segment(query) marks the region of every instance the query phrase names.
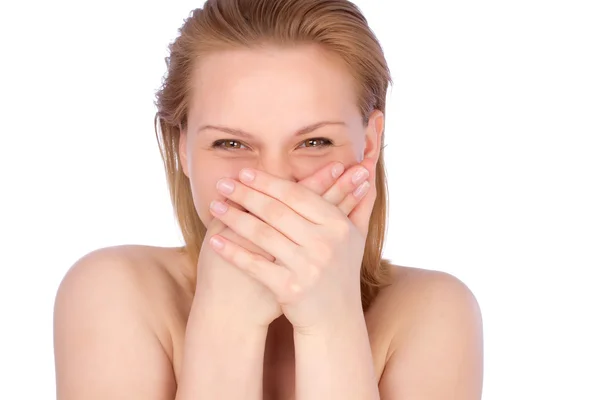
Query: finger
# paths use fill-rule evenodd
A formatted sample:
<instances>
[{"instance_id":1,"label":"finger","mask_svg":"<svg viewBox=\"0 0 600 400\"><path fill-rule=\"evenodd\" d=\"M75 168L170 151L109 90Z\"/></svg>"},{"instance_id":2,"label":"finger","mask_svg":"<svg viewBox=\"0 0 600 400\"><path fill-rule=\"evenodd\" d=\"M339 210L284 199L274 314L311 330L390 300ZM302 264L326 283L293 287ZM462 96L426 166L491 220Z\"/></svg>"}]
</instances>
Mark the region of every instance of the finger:
<instances>
[{"instance_id":1,"label":"finger","mask_svg":"<svg viewBox=\"0 0 600 400\"><path fill-rule=\"evenodd\" d=\"M377 197L376 178L376 164L374 161L366 164L370 170L368 182L369 182L369 187L366 193L364 194L362 199L349 214L348 217L350 220L365 237L368 235L370 219L372 213L375 201Z\"/></svg>"},{"instance_id":2,"label":"finger","mask_svg":"<svg viewBox=\"0 0 600 400\"><path fill-rule=\"evenodd\" d=\"M370 171L361 164L357 164L345 172L323 195L323 199L334 205L339 206L342 201L350 194L352 194L363 182L367 181ZM347 216L351 209L347 210L343 213Z\"/></svg>"},{"instance_id":3,"label":"finger","mask_svg":"<svg viewBox=\"0 0 600 400\"><path fill-rule=\"evenodd\" d=\"M370 183L367 181L365 181L357 187L352 193L348 194L344 200L338 204L338 208L347 216L350 214L368 192L370 188Z\"/></svg>"},{"instance_id":4,"label":"finger","mask_svg":"<svg viewBox=\"0 0 600 400\"><path fill-rule=\"evenodd\" d=\"M227 178L223 178L217 182L217 190L228 199L240 205L256 217L277 230L286 237L296 243L301 238L301 234L311 228L312 223L308 221L285 204L279 200L271 197L266 194L254 189L234 180ZM231 215L237 215L234 211L239 211L239 209L230 207L232 211ZM298 186L290 181L285 182ZM320 199L318 195L314 194L316 196Z\"/></svg>"},{"instance_id":5,"label":"finger","mask_svg":"<svg viewBox=\"0 0 600 400\"><path fill-rule=\"evenodd\" d=\"M285 291L291 282L292 276L292 272L283 266L277 265L269 261L263 257L252 253L233 242L219 235L215 235L210 238L211 247L228 262L239 268L271 290L276 295Z\"/></svg>"},{"instance_id":6,"label":"finger","mask_svg":"<svg viewBox=\"0 0 600 400\"><path fill-rule=\"evenodd\" d=\"M218 234L239 245L245 248L252 253L263 256L268 260L272 262L275 260L275 257L269 254L252 242L238 234L221 221L219 218L212 218L207 225L207 230L205 236L207 241L212 235Z\"/></svg>"},{"instance_id":7,"label":"finger","mask_svg":"<svg viewBox=\"0 0 600 400\"><path fill-rule=\"evenodd\" d=\"M369 177L370 177L373 163L372 159L364 159L361 163L354 166L346 172L330 190L331 191L335 191L337 186L340 185L344 188L339 190L339 194L335 194L332 196L342 196L342 199L336 198L338 208L347 216L348 216L359 203L367 192L370 186ZM361 171L361 168L364 168L367 172Z\"/></svg>"},{"instance_id":8,"label":"finger","mask_svg":"<svg viewBox=\"0 0 600 400\"><path fill-rule=\"evenodd\" d=\"M321 195L325 200L334 205L338 205L361 184L368 178L368 170L360 164L358 164L350 169L345 171L345 166L339 162L334 162L333 164L329 164L314 174L298 183L315 193ZM344 213L348 215L348 211Z\"/></svg>"},{"instance_id":9,"label":"finger","mask_svg":"<svg viewBox=\"0 0 600 400\"><path fill-rule=\"evenodd\" d=\"M313 175L299 183L310 189L317 194L321 194L323 199L336 206L341 210L344 215L348 216L349 214L358 203L356 199L360 200L362 191L366 189L364 185L358 193L354 193L364 182L368 180L369 171L368 164L373 162L372 159L364 159L362 163L358 164L347 170L337 179L333 179L340 175L344 168L342 163L337 163L330 164Z\"/></svg>"},{"instance_id":10,"label":"finger","mask_svg":"<svg viewBox=\"0 0 600 400\"><path fill-rule=\"evenodd\" d=\"M221 232L219 234L224 237L248 250L248 251L257 255L262 256L269 261L274 262L276 257L268 253L251 241L240 235L228 226L223 224L226 228ZM223 223L222 221L219 222Z\"/></svg>"},{"instance_id":11,"label":"finger","mask_svg":"<svg viewBox=\"0 0 600 400\"><path fill-rule=\"evenodd\" d=\"M210 209L211 213L225 224L232 230L240 236L249 240L256 245L285 264L293 263L292 256L298 252L298 245L269 224L264 222L256 216L250 213L246 213L232 207L229 207L224 203L217 201L212 201Z\"/></svg>"},{"instance_id":12,"label":"finger","mask_svg":"<svg viewBox=\"0 0 600 400\"><path fill-rule=\"evenodd\" d=\"M323 195L336 181L343 173L345 169L344 164L336 161L327 165L326 166L310 176L298 182L301 185L319 195Z\"/></svg>"},{"instance_id":13,"label":"finger","mask_svg":"<svg viewBox=\"0 0 600 400\"><path fill-rule=\"evenodd\" d=\"M340 214L339 209L326 201L319 195L311 191L307 188L294 182L277 177L257 169L245 168L240 171L239 178L243 185L248 187L286 205L290 209L310 222L321 225L327 223L333 219L339 218ZM240 203L240 204L253 213L250 209L253 205ZM263 215L254 213L258 216L262 219ZM278 208L283 216L283 209ZM278 221L269 221L269 223L276 222ZM275 203L271 204L275 207ZM239 203L237 199L234 200Z\"/></svg>"}]
</instances>

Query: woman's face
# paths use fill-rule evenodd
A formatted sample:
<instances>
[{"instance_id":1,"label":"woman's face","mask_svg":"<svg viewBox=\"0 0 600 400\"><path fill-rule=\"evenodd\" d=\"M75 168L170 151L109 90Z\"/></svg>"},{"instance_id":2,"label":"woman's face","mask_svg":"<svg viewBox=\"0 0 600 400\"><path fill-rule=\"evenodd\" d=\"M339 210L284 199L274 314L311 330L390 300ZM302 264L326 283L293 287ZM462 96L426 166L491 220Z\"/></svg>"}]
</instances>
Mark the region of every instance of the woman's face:
<instances>
[{"instance_id":1,"label":"woman's face","mask_svg":"<svg viewBox=\"0 0 600 400\"><path fill-rule=\"evenodd\" d=\"M213 217L209 211L209 203L214 199L225 200L216 190L216 182L225 176L236 179L241 168L250 167L260 169L283 179L301 181L333 161L341 161L347 168L367 157L378 158L384 116L378 110L372 114L367 127L363 122L358 106L352 76L338 59L315 46L308 46L285 48L239 49L216 52L202 58L194 72L187 128L181 135L179 152L183 170L190 181L196 209L205 227Z\"/></svg>"}]
</instances>

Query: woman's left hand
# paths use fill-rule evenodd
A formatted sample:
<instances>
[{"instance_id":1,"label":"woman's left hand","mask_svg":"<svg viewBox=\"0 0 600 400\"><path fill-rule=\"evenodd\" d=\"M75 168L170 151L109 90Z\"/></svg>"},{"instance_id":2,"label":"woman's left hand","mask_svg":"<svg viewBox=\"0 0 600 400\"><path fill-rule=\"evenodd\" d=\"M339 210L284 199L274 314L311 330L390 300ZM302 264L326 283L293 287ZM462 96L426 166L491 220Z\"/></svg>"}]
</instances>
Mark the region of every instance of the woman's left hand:
<instances>
[{"instance_id":1,"label":"woman's left hand","mask_svg":"<svg viewBox=\"0 0 600 400\"><path fill-rule=\"evenodd\" d=\"M249 240L275 257L274 263L221 237L226 245L221 249L214 249L223 257L261 282L273 292L285 315L296 331L309 333L323 329L333 328L338 322L362 312L360 285L360 272L365 245L366 231L376 195L374 185L374 171L370 168L370 184L357 200L358 205L351 215L352 221L337 207L301 185L288 180L281 179L259 170L247 169L240 171L240 181L227 179L233 186L233 192L222 194L246 209L247 213L232 207L219 214L213 211L213 215L241 236Z\"/></svg>"}]
</instances>

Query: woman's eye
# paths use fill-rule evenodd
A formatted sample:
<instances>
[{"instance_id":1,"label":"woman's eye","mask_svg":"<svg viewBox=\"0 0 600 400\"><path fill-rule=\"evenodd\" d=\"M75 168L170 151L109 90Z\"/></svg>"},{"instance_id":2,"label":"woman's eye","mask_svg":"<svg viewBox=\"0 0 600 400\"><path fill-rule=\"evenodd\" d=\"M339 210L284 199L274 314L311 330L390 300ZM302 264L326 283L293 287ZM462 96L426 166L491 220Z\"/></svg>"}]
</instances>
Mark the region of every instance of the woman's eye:
<instances>
[{"instance_id":1,"label":"woman's eye","mask_svg":"<svg viewBox=\"0 0 600 400\"><path fill-rule=\"evenodd\" d=\"M332 145L333 144L329 139L321 138L310 138L302 143L307 145L303 147L327 147Z\"/></svg>"},{"instance_id":2,"label":"woman's eye","mask_svg":"<svg viewBox=\"0 0 600 400\"><path fill-rule=\"evenodd\" d=\"M222 140L218 140L213 143L212 146L214 148L219 148L227 150L232 150L239 149L243 146L245 146L240 142L235 140L223 139Z\"/></svg>"},{"instance_id":3,"label":"woman's eye","mask_svg":"<svg viewBox=\"0 0 600 400\"><path fill-rule=\"evenodd\" d=\"M212 145L212 148L227 150L241 150L248 147L237 140L227 139L216 140ZM321 148L331 146L334 144L331 140L324 138L312 138L304 141L299 147L302 148Z\"/></svg>"}]
</instances>

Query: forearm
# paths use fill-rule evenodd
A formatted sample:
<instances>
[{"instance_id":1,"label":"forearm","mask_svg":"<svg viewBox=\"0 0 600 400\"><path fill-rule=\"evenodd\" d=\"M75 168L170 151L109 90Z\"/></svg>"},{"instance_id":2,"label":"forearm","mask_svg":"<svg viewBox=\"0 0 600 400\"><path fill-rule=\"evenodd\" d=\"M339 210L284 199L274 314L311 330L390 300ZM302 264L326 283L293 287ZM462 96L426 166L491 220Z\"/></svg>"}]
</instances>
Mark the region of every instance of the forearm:
<instances>
[{"instance_id":1,"label":"forearm","mask_svg":"<svg viewBox=\"0 0 600 400\"><path fill-rule=\"evenodd\" d=\"M299 333L295 332L294 336L296 360L296 400L303 400L353 400L372 400L379 399L377 380L375 375L369 339L364 317L360 311L352 315L345 316L345 320L332 325L321 331Z\"/></svg>"},{"instance_id":2,"label":"forearm","mask_svg":"<svg viewBox=\"0 0 600 400\"><path fill-rule=\"evenodd\" d=\"M228 320L221 315L209 312L206 305L194 301L187 325L181 376L179 382L176 400L243 399L262 400L263 364L267 328L248 328L232 318Z\"/></svg>"}]
</instances>

